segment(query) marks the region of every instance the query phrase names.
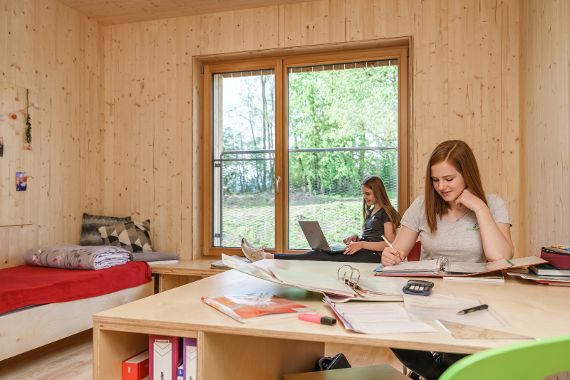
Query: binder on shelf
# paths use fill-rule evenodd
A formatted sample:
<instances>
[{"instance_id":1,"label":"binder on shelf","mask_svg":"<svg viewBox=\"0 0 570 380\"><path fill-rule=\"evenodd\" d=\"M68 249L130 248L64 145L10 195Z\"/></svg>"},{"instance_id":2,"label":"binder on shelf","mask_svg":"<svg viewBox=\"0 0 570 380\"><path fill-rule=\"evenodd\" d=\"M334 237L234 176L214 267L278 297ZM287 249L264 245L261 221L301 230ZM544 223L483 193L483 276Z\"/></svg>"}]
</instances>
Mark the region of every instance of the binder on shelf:
<instances>
[{"instance_id":1,"label":"binder on shelf","mask_svg":"<svg viewBox=\"0 0 570 380\"><path fill-rule=\"evenodd\" d=\"M183 338L183 380L197 380L197 338Z\"/></svg>"},{"instance_id":2,"label":"binder on shelf","mask_svg":"<svg viewBox=\"0 0 570 380\"><path fill-rule=\"evenodd\" d=\"M149 375L150 380L177 380L177 371L178 367L181 362L181 351L180 349L181 339L177 337L153 335L149 335Z\"/></svg>"},{"instance_id":3,"label":"binder on shelf","mask_svg":"<svg viewBox=\"0 0 570 380\"><path fill-rule=\"evenodd\" d=\"M380 276L418 276L433 277L474 276L533 265L543 264L547 261L537 256L530 256L514 259L505 259L484 263L450 262L447 258L441 257L437 259L429 260L405 262L396 265L388 266L379 265L375 270L375 275Z\"/></svg>"},{"instance_id":4,"label":"binder on shelf","mask_svg":"<svg viewBox=\"0 0 570 380\"><path fill-rule=\"evenodd\" d=\"M148 350L144 351L127 359L122 362L122 380L142 380L148 376L149 370L149 354Z\"/></svg>"}]
</instances>

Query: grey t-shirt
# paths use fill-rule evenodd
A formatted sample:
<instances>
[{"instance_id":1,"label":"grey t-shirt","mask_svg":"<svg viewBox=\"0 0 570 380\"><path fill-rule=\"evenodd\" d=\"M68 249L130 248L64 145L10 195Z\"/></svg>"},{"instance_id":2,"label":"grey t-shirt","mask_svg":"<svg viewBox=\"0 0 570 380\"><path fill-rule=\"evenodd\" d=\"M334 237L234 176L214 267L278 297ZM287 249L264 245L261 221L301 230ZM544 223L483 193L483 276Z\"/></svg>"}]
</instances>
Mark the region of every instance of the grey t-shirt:
<instances>
[{"instance_id":1,"label":"grey t-shirt","mask_svg":"<svg viewBox=\"0 0 570 380\"><path fill-rule=\"evenodd\" d=\"M424 197L420 196L413 203L404 214L400 224L414 231L419 233L422 247L421 260L436 259L440 257L446 257L451 262L485 262L486 260L483 250L481 238L477 222L476 216L472 211L468 211L462 218L454 223L437 218L437 231L432 234L427 223L425 212ZM504 200L496 195L488 194L486 198L493 219L498 223L510 224L510 218Z\"/></svg>"}]
</instances>

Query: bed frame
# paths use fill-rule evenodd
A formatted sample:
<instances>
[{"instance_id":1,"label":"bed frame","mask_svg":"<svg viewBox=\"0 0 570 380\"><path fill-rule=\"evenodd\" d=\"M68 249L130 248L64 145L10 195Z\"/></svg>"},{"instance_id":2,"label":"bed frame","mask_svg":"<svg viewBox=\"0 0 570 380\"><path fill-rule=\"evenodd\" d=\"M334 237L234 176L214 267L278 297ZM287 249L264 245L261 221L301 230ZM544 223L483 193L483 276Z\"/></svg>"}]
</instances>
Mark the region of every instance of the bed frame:
<instances>
[{"instance_id":1,"label":"bed frame","mask_svg":"<svg viewBox=\"0 0 570 380\"><path fill-rule=\"evenodd\" d=\"M53 303L29 308L2 315L0 319L0 361L92 328L92 315L98 312L136 300L153 294L154 290L153 281L134 287L112 293L90 298L60 303Z\"/></svg>"}]
</instances>

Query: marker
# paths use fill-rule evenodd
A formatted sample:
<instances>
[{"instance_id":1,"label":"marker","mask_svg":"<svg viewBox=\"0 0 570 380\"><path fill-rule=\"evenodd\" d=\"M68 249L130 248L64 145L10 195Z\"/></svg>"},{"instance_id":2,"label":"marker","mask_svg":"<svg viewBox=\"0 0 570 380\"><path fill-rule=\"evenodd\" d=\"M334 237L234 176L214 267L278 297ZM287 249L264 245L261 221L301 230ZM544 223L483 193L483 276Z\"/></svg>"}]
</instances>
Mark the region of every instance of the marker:
<instances>
[{"instance_id":1,"label":"marker","mask_svg":"<svg viewBox=\"0 0 570 380\"><path fill-rule=\"evenodd\" d=\"M457 314L461 315L470 313L481 310L485 310L488 309L488 305L487 304L484 304L480 305L462 310L457 313Z\"/></svg>"},{"instance_id":2,"label":"marker","mask_svg":"<svg viewBox=\"0 0 570 380\"><path fill-rule=\"evenodd\" d=\"M316 314L298 314L298 319L314 323L326 325L333 325L336 323L336 319L332 317L328 316L323 316Z\"/></svg>"}]
</instances>

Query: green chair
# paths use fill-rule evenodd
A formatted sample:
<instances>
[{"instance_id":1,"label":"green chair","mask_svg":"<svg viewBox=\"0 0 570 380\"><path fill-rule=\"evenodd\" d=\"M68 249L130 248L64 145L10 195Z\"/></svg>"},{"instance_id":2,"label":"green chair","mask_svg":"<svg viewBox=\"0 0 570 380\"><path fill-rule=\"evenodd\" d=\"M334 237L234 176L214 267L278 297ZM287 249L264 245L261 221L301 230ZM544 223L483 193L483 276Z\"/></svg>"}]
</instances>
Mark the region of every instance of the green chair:
<instances>
[{"instance_id":1,"label":"green chair","mask_svg":"<svg viewBox=\"0 0 570 380\"><path fill-rule=\"evenodd\" d=\"M473 354L460 360L446 370L439 380L514 379L542 379L566 371L570 371L570 336L540 339L498 348L491 349Z\"/></svg>"}]
</instances>

